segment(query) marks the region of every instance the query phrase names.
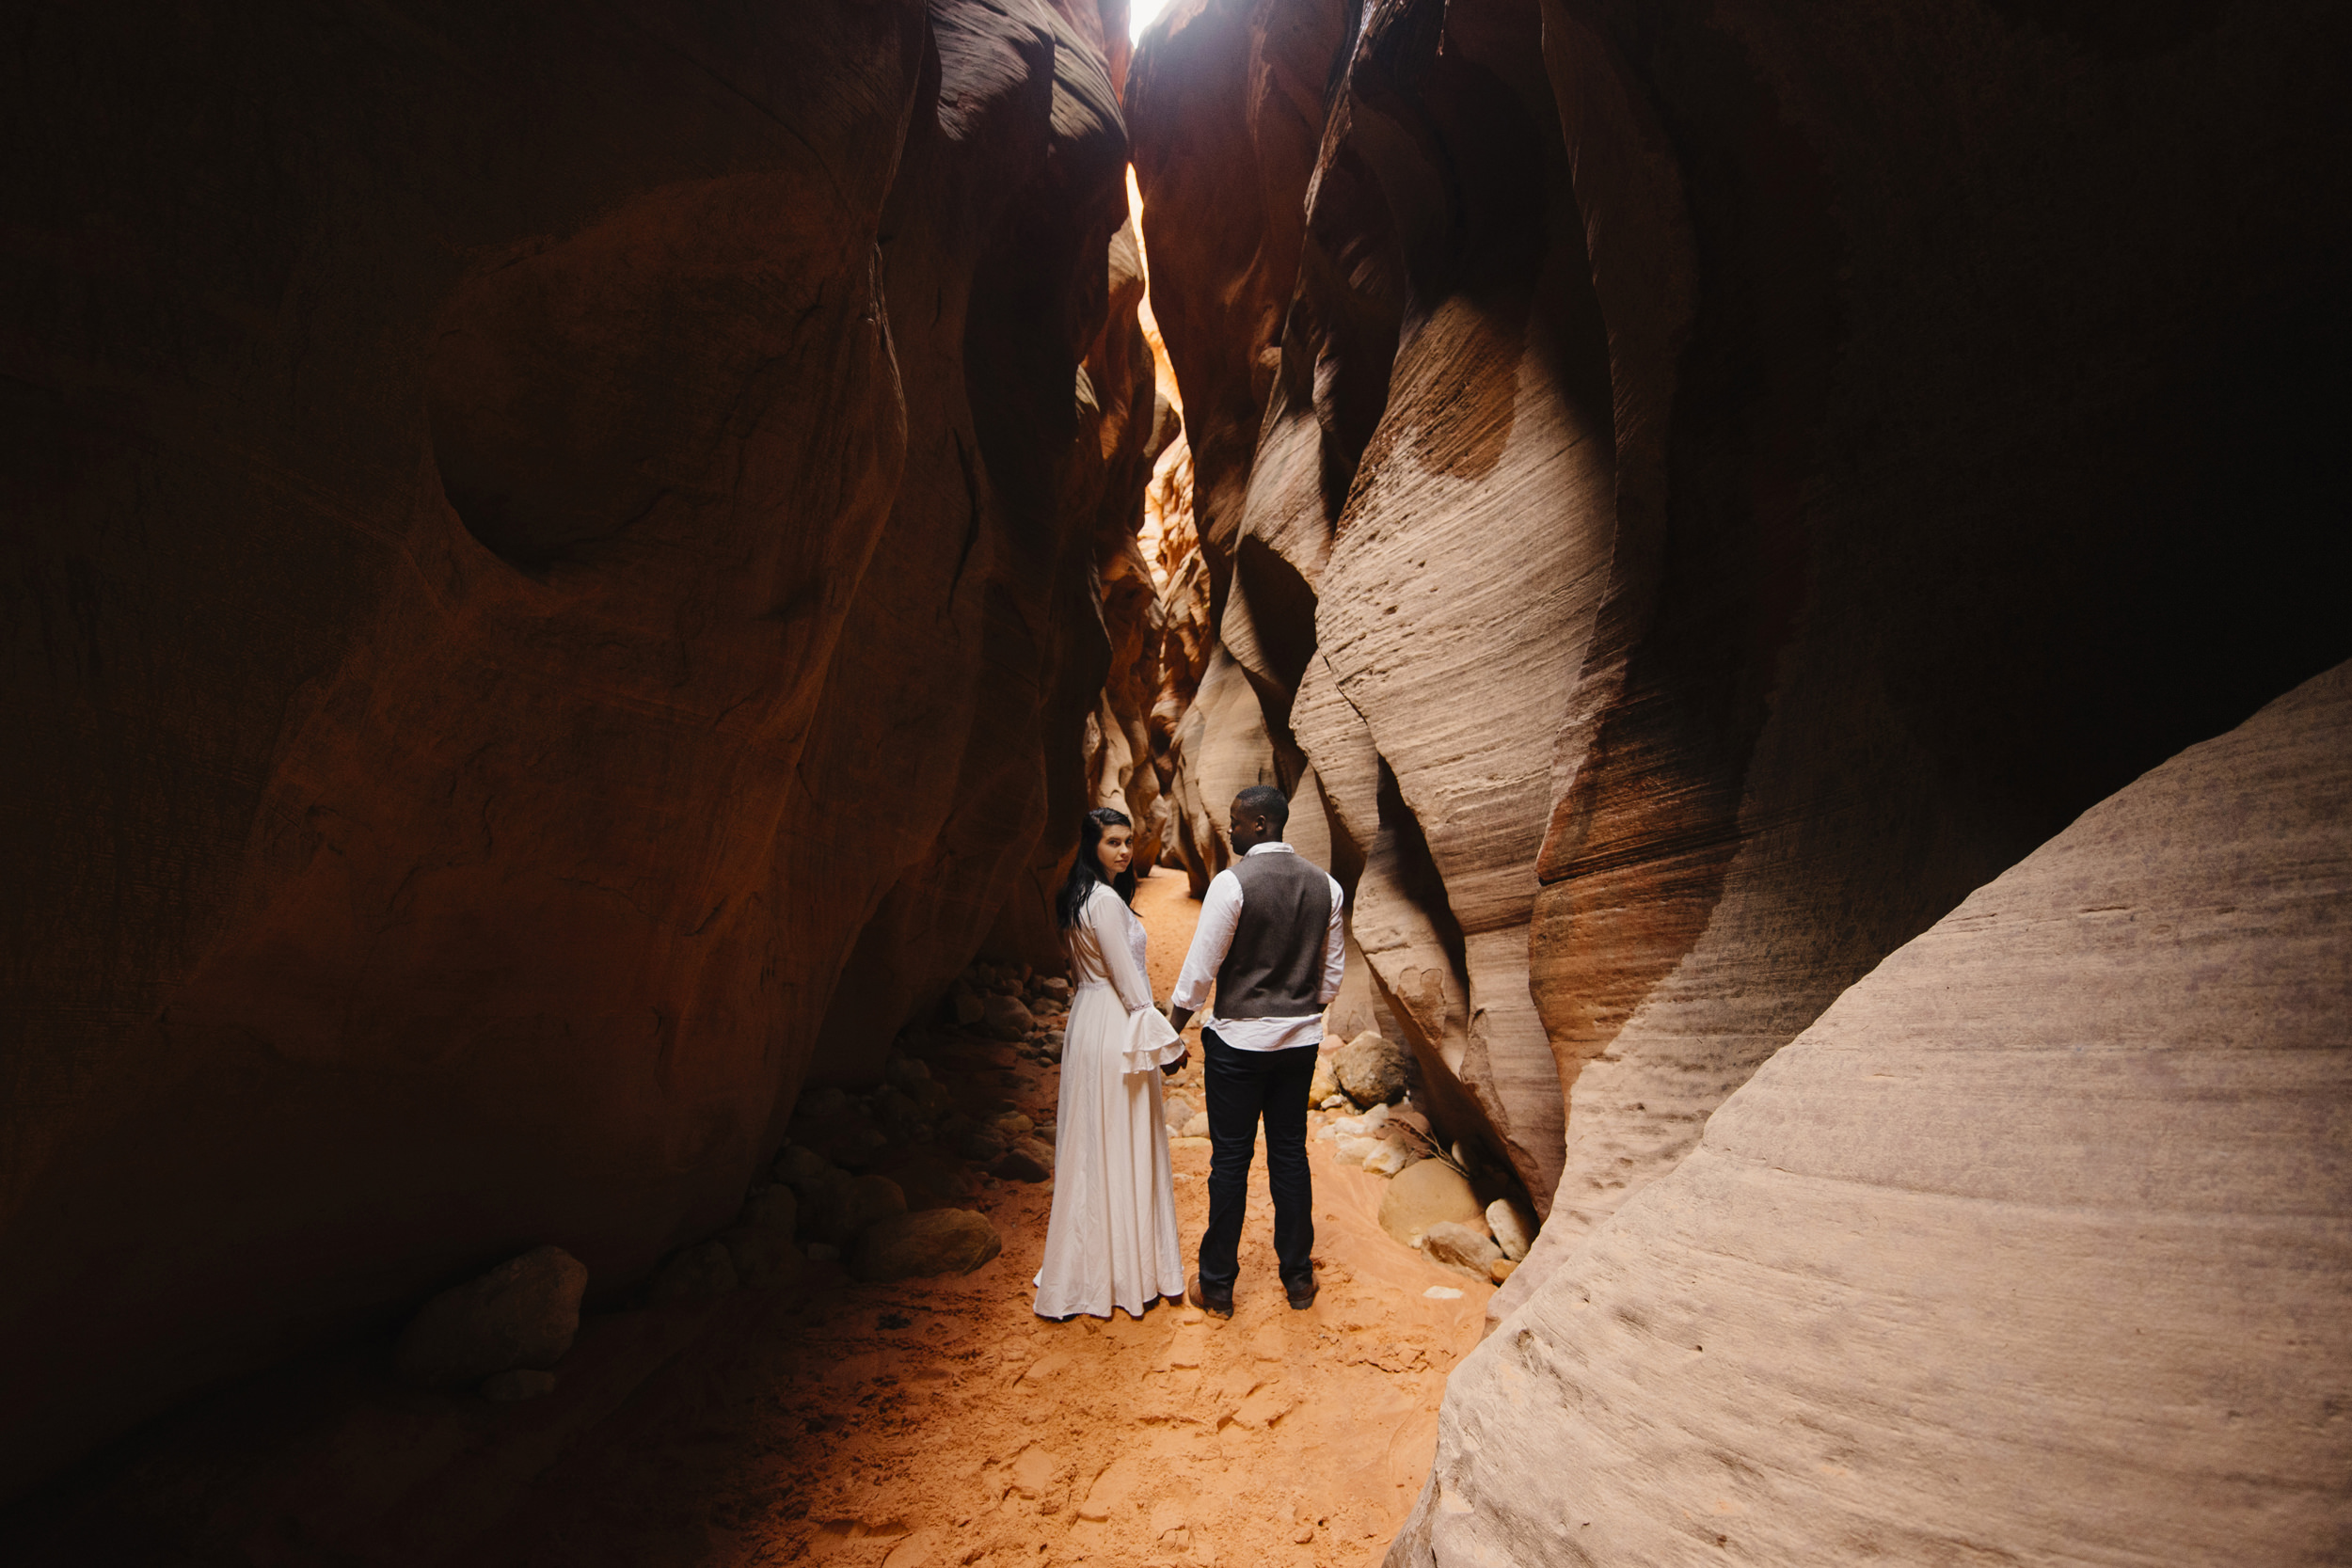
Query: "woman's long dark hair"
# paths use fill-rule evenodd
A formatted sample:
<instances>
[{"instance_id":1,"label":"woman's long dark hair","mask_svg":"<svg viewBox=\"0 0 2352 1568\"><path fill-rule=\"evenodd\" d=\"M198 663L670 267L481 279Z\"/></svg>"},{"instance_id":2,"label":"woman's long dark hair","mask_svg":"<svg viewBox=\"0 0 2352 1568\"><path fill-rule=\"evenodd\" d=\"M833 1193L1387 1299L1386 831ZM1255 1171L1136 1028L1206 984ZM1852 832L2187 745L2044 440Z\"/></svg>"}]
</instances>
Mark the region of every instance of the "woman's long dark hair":
<instances>
[{"instance_id":1,"label":"woman's long dark hair","mask_svg":"<svg viewBox=\"0 0 2352 1568\"><path fill-rule=\"evenodd\" d=\"M1132 903L1136 882L1132 863L1115 879L1104 875L1099 858L1099 847L1104 830L1116 826L1134 827L1129 816L1115 809L1105 807L1089 811L1081 821L1081 840L1072 869L1055 900L1057 925L1065 930L1075 927L1096 884L1107 884L1125 901Z\"/></svg>"}]
</instances>

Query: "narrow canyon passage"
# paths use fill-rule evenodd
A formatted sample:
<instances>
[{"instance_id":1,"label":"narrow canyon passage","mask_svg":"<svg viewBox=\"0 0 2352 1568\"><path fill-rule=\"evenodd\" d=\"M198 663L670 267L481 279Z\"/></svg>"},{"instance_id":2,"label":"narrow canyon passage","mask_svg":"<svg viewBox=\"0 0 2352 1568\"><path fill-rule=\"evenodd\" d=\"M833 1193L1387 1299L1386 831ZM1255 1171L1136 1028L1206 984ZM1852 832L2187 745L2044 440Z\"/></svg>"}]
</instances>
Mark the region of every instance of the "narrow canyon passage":
<instances>
[{"instance_id":1,"label":"narrow canyon passage","mask_svg":"<svg viewBox=\"0 0 2352 1568\"><path fill-rule=\"evenodd\" d=\"M23 0L0 73L0 1562L201 1568L1104 1562L1422 1568L2335 1563L2352 1532L2352 7L2328 0ZM1074 870L1102 812L1127 818L1163 997L1208 889L1277 881L1307 911L1338 886L1343 983L1296 950L1256 970L1287 974L1272 1025L1324 1028L1312 1138L1323 1295L1297 1312L1275 1290L1259 1164L1237 1315L1041 1323L1028 1309L1057 1167L1058 1043L1076 993L1057 894L1125 919ZM1204 1100L1195 1065L1172 1150L1186 1251L1202 1231ZM1276 810L1299 860L1249 863L1244 794Z\"/></svg>"}]
</instances>

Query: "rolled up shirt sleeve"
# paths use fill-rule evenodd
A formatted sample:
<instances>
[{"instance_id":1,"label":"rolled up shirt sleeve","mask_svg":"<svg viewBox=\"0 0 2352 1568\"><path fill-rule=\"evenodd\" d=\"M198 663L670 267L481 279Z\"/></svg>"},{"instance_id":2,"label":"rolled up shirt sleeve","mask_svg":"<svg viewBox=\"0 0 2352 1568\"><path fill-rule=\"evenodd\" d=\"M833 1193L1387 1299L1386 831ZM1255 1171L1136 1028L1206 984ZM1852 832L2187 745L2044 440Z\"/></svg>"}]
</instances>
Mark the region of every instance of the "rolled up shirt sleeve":
<instances>
[{"instance_id":1,"label":"rolled up shirt sleeve","mask_svg":"<svg viewBox=\"0 0 2352 1568\"><path fill-rule=\"evenodd\" d=\"M1337 997L1343 979L1345 961L1344 893L1335 879L1330 880L1331 902L1325 944L1323 982L1318 994L1319 1003L1327 1005Z\"/></svg>"},{"instance_id":2,"label":"rolled up shirt sleeve","mask_svg":"<svg viewBox=\"0 0 2352 1568\"><path fill-rule=\"evenodd\" d=\"M1229 870L1216 874L1206 891L1193 940L1170 999L1173 1006L1197 1013L1206 1005L1216 976L1230 951L1244 901L1239 879Z\"/></svg>"}]
</instances>

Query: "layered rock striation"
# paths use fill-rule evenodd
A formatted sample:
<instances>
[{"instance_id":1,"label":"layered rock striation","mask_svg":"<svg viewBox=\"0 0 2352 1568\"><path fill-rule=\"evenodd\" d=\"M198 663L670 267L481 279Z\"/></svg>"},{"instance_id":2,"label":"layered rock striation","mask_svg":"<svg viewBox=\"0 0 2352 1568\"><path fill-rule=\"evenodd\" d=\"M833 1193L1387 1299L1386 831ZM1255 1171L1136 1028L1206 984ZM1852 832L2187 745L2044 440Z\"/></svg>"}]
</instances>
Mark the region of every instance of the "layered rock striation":
<instances>
[{"instance_id":1,"label":"layered rock striation","mask_svg":"<svg viewBox=\"0 0 2352 1568\"><path fill-rule=\"evenodd\" d=\"M2290 4L2147 18L1938 7L1845 26L1768 11L1520 0L1292 7L1205 0L1173 8L1139 47L1128 98L1160 312L1190 411L1218 638L1171 793L1208 803L1254 771L1321 805L1368 967L1452 1113L1516 1169L1550 1220L1507 1311L1572 1242L1690 1150L1708 1114L1849 984L2106 791L2352 650L2309 566L2341 561L2345 323L2340 301L2344 127L2297 38L2341 37L2341 19Z\"/></svg>"},{"instance_id":2,"label":"layered rock striation","mask_svg":"<svg viewBox=\"0 0 2352 1568\"><path fill-rule=\"evenodd\" d=\"M1691 1157L1710 1115L1851 986L2101 799L2352 652L2326 581L2343 571L2352 326L2344 310L2348 125L2314 56L2351 42L2343 16L2297 3L2123 10L1941 4L1863 17L1605 0L1393 0L1359 7L1193 0L1144 36L1127 99L1155 282L1168 343L1192 419L1217 637L1170 792L1212 811L1249 773L1288 786L1351 896L1352 936L1449 1129L1510 1163L1546 1221L1493 1312L1560 1302L1546 1280L1632 1196ZM1478 1432L1551 1421L1558 1384L1495 1373ZM2215 1377L2273 1378L2283 1345L2197 1342ZM1624 1535L1618 1559L1547 1538L1564 1560L1663 1560L1714 1542ZM1536 1536L1476 1535L1427 1537L1438 1561L1535 1553ZM1778 1464L1760 1428L1714 1450Z\"/></svg>"},{"instance_id":3,"label":"layered rock striation","mask_svg":"<svg viewBox=\"0 0 2352 1568\"><path fill-rule=\"evenodd\" d=\"M9 962L0 1045L0 1375L10 1391L1 1495L188 1391L354 1327L392 1323L434 1291L532 1245L562 1246L607 1291L733 1214L806 1081L870 1078L888 1037L990 939L1017 947L1087 795L1075 756L1111 656L1096 571L1148 474L1152 399L1112 240L1124 218L1123 5L894 4L514 9L46 8L24 21L10 64L6 596L0 889Z\"/></svg>"},{"instance_id":4,"label":"layered rock striation","mask_svg":"<svg viewBox=\"0 0 2352 1568\"><path fill-rule=\"evenodd\" d=\"M2330 1561L2340 1555L2352 1513L2343 1483L2352 1441L2334 1413L2352 1398L2352 1172L2344 1133L2352 1080L2344 1020L2352 963L2352 665L2311 681L2224 736L2190 749L2094 808L1877 967L1721 1106L1690 1157L1629 1200L1452 1377L1433 1479L1389 1562Z\"/></svg>"}]
</instances>

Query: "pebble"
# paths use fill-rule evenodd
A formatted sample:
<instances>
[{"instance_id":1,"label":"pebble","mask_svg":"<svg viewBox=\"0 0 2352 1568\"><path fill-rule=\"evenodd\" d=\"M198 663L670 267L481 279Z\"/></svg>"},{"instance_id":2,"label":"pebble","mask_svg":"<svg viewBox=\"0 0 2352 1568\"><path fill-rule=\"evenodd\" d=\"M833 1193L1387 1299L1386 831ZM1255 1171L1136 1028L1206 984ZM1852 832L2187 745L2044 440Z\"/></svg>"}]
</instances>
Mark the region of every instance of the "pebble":
<instances>
[{"instance_id":1,"label":"pebble","mask_svg":"<svg viewBox=\"0 0 2352 1568\"><path fill-rule=\"evenodd\" d=\"M1455 1300L1462 1299L1464 1292L1460 1290L1446 1286L1433 1286L1426 1289L1422 1293L1426 1299L1438 1300Z\"/></svg>"}]
</instances>

